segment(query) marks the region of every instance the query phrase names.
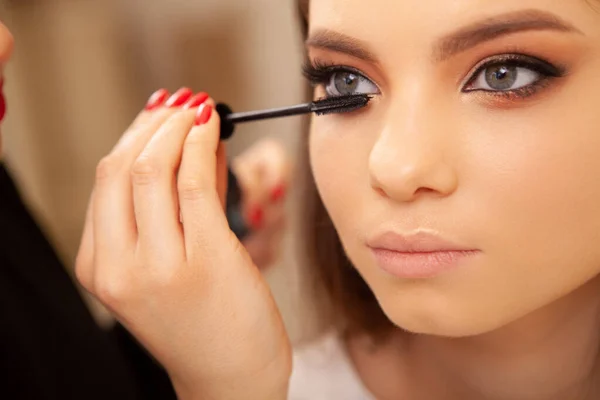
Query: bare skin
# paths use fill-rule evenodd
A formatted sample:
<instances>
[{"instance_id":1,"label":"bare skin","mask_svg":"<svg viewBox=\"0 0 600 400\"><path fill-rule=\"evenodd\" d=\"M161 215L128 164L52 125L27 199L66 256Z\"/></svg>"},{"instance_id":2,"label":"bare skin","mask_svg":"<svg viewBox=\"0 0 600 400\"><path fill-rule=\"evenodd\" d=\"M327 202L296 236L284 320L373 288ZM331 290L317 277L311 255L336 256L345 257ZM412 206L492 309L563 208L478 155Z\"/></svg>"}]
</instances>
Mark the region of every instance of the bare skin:
<instances>
[{"instance_id":1,"label":"bare skin","mask_svg":"<svg viewBox=\"0 0 600 400\"><path fill-rule=\"evenodd\" d=\"M600 156L600 115L597 111L600 98L600 14L584 1L513 0L494 2L475 0L453 1L389 1L319 0L310 3L309 53L313 63L350 66L365 75L361 93L379 89L371 107L355 115L313 120L310 143L312 165L320 193L351 260L373 290L387 316L401 328L421 335L397 334L394 340L373 352L360 338L349 343L351 353L365 385L379 398L532 400L596 398L597 364L599 342L600 268L600 207ZM382 272L365 243L371 235L383 228L407 235L424 230L480 252L452 270L427 279L407 280ZM482 60L518 52L565 68L561 77L546 80L538 73L522 69L512 88L528 83L527 89L501 92L476 69ZM482 23L514 25L510 34L482 33ZM341 49L340 35L373 60L364 60ZM468 92L468 80L479 75L476 88L489 90ZM461 41L449 41L448 36L461 32ZM316 96L323 95L327 85L318 86Z\"/></svg>"},{"instance_id":2,"label":"bare skin","mask_svg":"<svg viewBox=\"0 0 600 400\"><path fill-rule=\"evenodd\" d=\"M311 163L319 191L351 260L374 292L386 314L400 329L389 342L373 349L365 338L350 339L348 348L361 379L378 399L592 400L598 398L598 366L600 273L600 182L600 129L600 15L584 0L428 1L406 0L316 0L311 3L308 51L313 63L351 67L355 74L335 89L364 90L376 96L367 108L353 114L313 118L310 139ZM121 233L130 241L104 242L84 238L79 268L82 281L114 310L171 371L184 396L201 398L204 392L216 398L284 398L290 358L288 339L264 282L227 231L219 208L220 180L214 178L222 161L215 120L200 128L192 128L193 114L173 114L167 135L157 122L114 153L101 166L92 214L110 213L111 204L126 213L120 221L136 221L138 231L123 225ZM404 279L384 271L366 242L384 229L407 235L426 231L474 251L475 256L464 258L456 268L424 278ZM175 241L154 246L143 246L159 232ZM173 217L177 202L185 211L181 233ZM95 237L110 237L107 226L92 226ZM165 215L150 219L142 206L156 202L152 210ZM315 96L323 96L331 80L318 85ZM180 185L171 179L180 160ZM122 269L124 253L131 267ZM134 199L123 197L133 188ZM171 197L179 186L178 202ZM118 243L129 244L115 251Z\"/></svg>"}]
</instances>

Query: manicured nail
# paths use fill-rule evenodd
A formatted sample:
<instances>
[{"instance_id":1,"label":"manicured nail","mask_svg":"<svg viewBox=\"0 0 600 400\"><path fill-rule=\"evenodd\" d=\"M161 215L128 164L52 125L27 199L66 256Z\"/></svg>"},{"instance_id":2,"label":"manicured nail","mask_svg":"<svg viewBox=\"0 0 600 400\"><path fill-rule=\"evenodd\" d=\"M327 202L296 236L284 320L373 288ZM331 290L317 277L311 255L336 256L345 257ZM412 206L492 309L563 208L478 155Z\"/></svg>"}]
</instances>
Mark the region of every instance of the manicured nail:
<instances>
[{"instance_id":1,"label":"manicured nail","mask_svg":"<svg viewBox=\"0 0 600 400\"><path fill-rule=\"evenodd\" d=\"M6 101L3 92L4 79L0 79L0 122L3 120L6 114Z\"/></svg>"},{"instance_id":2,"label":"manicured nail","mask_svg":"<svg viewBox=\"0 0 600 400\"><path fill-rule=\"evenodd\" d=\"M185 104L184 109L189 109L193 108L198 107L204 103L209 97L210 96L206 93L202 92L195 95Z\"/></svg>"},{"instance_id":3,"label":"manicured nail","mask_svg":"<svg viewBox=\"0 0 600 400\"><path fill-rule=\"evenodd\" d=\"M248 218L251 225L254 229L259 229L262 225L264 217L264 213L261 207L257 206L256 206L251 209L251 210Z\"/></svg>"},{"instance_id":4,"label":"manicured nail","mask_svg":"<svg viewBox=\"0 0 600 400\"><path fill-rule=\"evenodd\" d=\"M163 105L168 97L169 97L169 92L165 89L160 89L153 93L150 97L146 105L145 110L147 111L151 111Z\"/></svg>"},{"instance_id":5,"label":"manicured nail","mask_svg":"<svg viewBox=\"0 0 600 400\"><path fill-rule=\"evenodd\" d=\"M186 103L194 93L188 88L185 87L180 89L169 98L166 103L166 106L170 108L179 107Z\"/></svg>"},{"instance_id":6,"label":"manicured nail","mask_svg":"<svg viewBox=\"0 0 600 400\"><path fill-rule=\"evenodd\" d=\"M211 117L212 113L212 108L210 105L206 104L202 104L198 110L195 120L195 125L198 126L202 125L208 122Z\"/></svg>"},{"instance_id":7,"label":"manicured nail","mask_svg":"<svg viewBox=\"0 0 600 400\"><path fill-rule=\"evenodd\" d=\"M276 202L280 200L285 197L286 193L286 189L284 184L279 184L272 190L271 195L271 200L272 202Z\"/></svg>"}]
</instances>

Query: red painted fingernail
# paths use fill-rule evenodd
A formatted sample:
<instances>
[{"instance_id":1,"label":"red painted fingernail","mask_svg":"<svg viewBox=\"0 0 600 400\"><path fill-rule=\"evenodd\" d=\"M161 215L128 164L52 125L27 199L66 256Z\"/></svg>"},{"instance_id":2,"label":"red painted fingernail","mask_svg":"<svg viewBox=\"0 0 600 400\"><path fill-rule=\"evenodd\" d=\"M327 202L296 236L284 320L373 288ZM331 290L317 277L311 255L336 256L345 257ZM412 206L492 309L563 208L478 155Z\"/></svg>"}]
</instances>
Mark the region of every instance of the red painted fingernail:
<instances>
[{"instance_id":1,"label":"red painted fingernail","mask_svg":"<svg viewBox=\"0 0 600 400\"><path fill-rule=\"evenodd\" d=\"M262 208L258 206L251 208L251 210L249 216L249 221L251 225L254 229L258 229L262 226L264 215Z\"/></svg>"},{"instance_id":2,"label":"red painted fingernail","mask_svg":"<svg viewBox=\"0 0 600 400\"><path fill-rule=\"evenodd\" d=\"M181 106L187 102L193 94L192 90L184 87L180 89L176 92L167 100L166 105L167 107L172 108Z\"/></svg>"},{"instance_id":3,"label":"red painted fingernail","mask_svg":"<svg viewBox=\"0 0 600 400\"><path fill-rule=\"evenodd\" d=\"M169 92L165 89L160 89L153 93L150 97L146 105L145 110L150 111L151 111L163 105L168 97L169 97Z\"/></svg>"},{"instance_id":4,"label":"red painted fingernail","mask_svg":"<svg viewBox=\"0 0 600 400\"><path fill-rule=\"evenodd\" d=\"M184 107L184 109L188 109L198 107L204 103L209 97L210 96L206 93L202 92L195 95L188 101Z\"/></svg>"},{"instance_id":5,"label":"red painted fingernail","mask_svg":"<svg viewBox=\"0 0 600 400\"><path fill-rule=\"evenodd\" d=\"M286 189L284 185L283 184L279 184L272 190L271 195L271 199L274 203L280 200L285 197L286 193Z\"/></svg>"},{"instance_id":6,"label":"red painted fingernail","mask_svg":"<svg viewBox=\"0 0 600 400\"><path fill-rule=\"evenodd\" d=\"M202 104L198 110L195 120L195 125L198 126L202 125L208 122L212 114L212 108L211 106L206 104Z\"/></svg>"},{"instance_id":7,"label":"red painted fingernail","mask_svg":"<svg viewBox=\"0 0 600 400\"><path fill-rule=\"evenodd\" d=\"M6 101L3 92L4 79L0 79L0 122L3 120L6 114Z\"/></svg>"}]
</instances>

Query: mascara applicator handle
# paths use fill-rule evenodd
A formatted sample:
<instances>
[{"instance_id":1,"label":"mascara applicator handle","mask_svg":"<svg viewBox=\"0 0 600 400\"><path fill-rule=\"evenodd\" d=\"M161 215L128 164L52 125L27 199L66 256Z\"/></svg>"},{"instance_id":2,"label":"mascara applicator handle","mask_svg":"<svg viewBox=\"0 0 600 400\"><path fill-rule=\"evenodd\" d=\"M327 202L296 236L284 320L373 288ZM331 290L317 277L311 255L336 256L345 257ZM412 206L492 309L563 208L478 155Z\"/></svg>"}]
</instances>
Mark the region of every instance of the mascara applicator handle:
<instances>
[{"instance_id":1,"label":"mascara applicator handle","mask_svg":"<svg viewBox=\"0 0 600 400\"><path fill-rule=\"evenodd\" d=\"M233 113L233 112L229 106L223 103L218 103L215 108L220 117L220 140L227 140L233 135L235 128L234 123L229 120L228 116Z\"/></svg>"}]
</instances>

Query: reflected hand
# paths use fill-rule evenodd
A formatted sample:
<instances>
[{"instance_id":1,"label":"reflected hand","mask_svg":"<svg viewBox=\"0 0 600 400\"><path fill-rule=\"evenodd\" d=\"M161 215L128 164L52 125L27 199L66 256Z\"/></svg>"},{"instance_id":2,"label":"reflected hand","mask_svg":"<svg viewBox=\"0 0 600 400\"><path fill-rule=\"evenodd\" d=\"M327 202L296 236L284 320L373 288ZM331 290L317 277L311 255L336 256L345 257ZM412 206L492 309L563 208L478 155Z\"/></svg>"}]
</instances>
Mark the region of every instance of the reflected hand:
<instances>
[{"instance_id":1,"label":"reflected hand","mask_svg":"<svg viewBox=\"0 0 600 400\"><path fill-rule=\"evenodd\" d=\"M242 241L244 245L255 263L260 269L266 269L276 261L282 249L286 223L286 216L285 201L291 178L292 164L282 143L272 139L263 139L253 145L233 160L231 167L241 189L243 213L247 223L252 229L251 234Z\"/></svg>"}]
</instances>

